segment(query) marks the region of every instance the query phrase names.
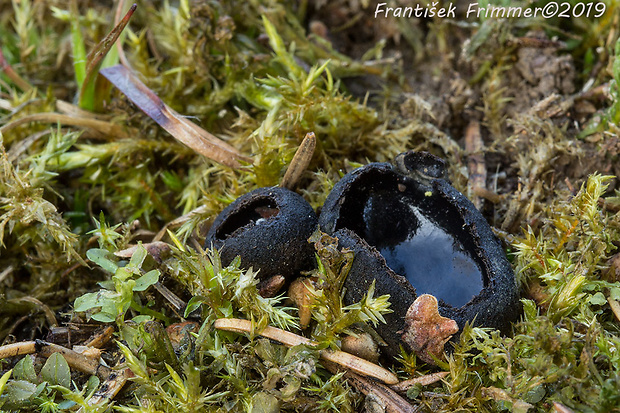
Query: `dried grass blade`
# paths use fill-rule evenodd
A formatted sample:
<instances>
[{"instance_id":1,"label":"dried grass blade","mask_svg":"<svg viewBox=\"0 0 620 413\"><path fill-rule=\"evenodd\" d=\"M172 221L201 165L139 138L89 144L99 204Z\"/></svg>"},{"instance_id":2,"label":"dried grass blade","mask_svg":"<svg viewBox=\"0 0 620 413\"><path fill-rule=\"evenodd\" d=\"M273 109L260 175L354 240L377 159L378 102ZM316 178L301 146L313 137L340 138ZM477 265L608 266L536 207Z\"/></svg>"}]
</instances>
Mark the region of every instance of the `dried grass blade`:
<instances>
[{"instance_id":1,"label":"dried grass blade","mask_svg":"<svg viewBox=\"0 0 620 413\"><path fill-rule=\"evenodd\" d=\"M234 168L238 168L244 163L251 163L251 159L242 155L234 148L181 116L169 107L128 69L120 64L109 68L102 69L100 73L104 76L144 112L179 141L191 148L198 153L221 164Z\"/></svg>"},{"instance_id":2,"label":"dried grass blade","mask_svg":"<svg viewBox=\"0 0 620 413\"><path fill-rule=\"evenodd\" d=\"M396 384L391 386L391 389L398 392L403 392L416 385L420 385L425 386L437 382L441 380L450 374L450 372L443 371L441 372L433 373L418 377L402 381Z\"/></svg>"},{"instance_id":3,"label":"dried grass blade","mask_svg":"<svg viewBox=\"0 0 620 413\"><path fill-rule=\"evenodd\" d=\"M119 60L124 67L130 67L129 62L125 54L122 46L122 42L118 42L116 43ZM114 25L118 25L121 20L122 11L125 7L126 0L120 0L117 5L114 20Z\"/></svg>"},{"instance_id":4,"label":"dried grass blade","mask_svg":"<svg viewBox=\"0 0 620 413\"><path fill-rule=\"evenodd\" d=\"M103 134L118 138L127 138L128 136L119 125L104 121L94 119L71 116L53 112L38 113L32 114L15 120L0 127L0 134L4 134L10 130L21 125L31 122L37 122L58 123L62 125L69 125L90 128Z\"/></svg>"}]
</instances>

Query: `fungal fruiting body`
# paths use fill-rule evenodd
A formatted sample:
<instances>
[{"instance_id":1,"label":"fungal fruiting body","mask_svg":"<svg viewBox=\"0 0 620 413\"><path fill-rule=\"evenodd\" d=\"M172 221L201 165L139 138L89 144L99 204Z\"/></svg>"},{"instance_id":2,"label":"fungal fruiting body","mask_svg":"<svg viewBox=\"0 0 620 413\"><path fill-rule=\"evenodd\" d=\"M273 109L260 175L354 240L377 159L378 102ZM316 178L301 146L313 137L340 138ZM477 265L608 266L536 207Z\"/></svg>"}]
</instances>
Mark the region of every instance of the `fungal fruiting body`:
<instances>
[{"instance_id":1,"label":"fungal fruiting body","mask_svg":"<svg viewBox=\"0 0 620 413\"><path fill-rule=\"evenodd\" d=\"M299 195L283 187L260 188L238 198L216 218L207 236L206 246L219 249L224 265L239 255L242 267L260 269L259 275L262 280L280 275L288 282L313 266L315 250L308 240L318 226L324 232L338 239L338 246L353 251L354 258L344 285L345 305L361 301L374 281L376 295L389 294L393 312L384 316L387 323L377 325L377 331L388 345L385 351L390 357L396 355L403 344L429 363L442 355L444 344L469 322L507 332L520 313L519 297L513 271L498 240L482 215L471 202L444 178L445 161L427 153L410 151L397 156L393 163L372 163L348 173L334 187L326 199L318 220L313 208ZM304 319L304 325L310 321L309 312Z\"/></svg>"},{"instance_id":2,"label":"fungal fruiting body","mask_svg":"<svg viewBox=\"0 0 620 413\"><path fill-rule=\"evenodd\" d=\"M290 279L299 275L299 271L312 268L314 261L314 248L306 241L315 230L317 225L317 218L313 208L298 194L282 187L269 187L254 190L238 198L220 213L214 221L207 235L205 244L207 248L219 248L223 264L227 265L238 255L241 259L242 267L260 269L259 276L262 280L277 275Z\"/></svg>"},{"instance_id":3,"label":"fungal fruiting body","mask_svg":"<svg viewBox=\"0 0 620 413\"><path fill-rule=\"evenodd\" d=\"M502 248L485 219L469 200L443 179L444 161L427 153L408 152L398 155L394 163L372 163L357 169L344 176L334 187L324 204L319 220L320 229L338 238L339 246L353 250L355 257L345 284L345 303L360 301L375 279L377 295L390 294L393 312L385 316L387 323L377 327L378 332L388 344L387 354L395 355L403 342L413 350L421 344L403 338L411 337L420 321L413 322L408 312L419 294L429 294L437 298L440 317L453 320L460 330L468 322L507 331L520 314L519 299L514 274ZM448 325L434 340L444 343L456 331Z\"/></svg>"}]
</instances>

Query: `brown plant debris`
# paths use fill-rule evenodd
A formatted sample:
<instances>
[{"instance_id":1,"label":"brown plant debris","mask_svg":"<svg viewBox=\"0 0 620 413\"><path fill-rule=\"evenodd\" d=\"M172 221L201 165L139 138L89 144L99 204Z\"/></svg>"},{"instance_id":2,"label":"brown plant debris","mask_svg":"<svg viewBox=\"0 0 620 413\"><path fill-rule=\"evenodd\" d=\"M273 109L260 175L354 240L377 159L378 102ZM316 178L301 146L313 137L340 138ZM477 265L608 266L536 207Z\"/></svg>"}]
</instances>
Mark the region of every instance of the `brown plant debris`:
<instances>
[{"instance_id":1,"label":"brown plant debris","mask_svg":"<svg viewBox=\"0 0 620 413\"><path fill-rule=\"evenodd\" d=\"M438 313L438 304L437 299L433 296L428 294L424 294L419 296L409 308L406 315L405 322L405 329L402 335L402 340L409 345L412 350L424 361L431 364L436 364L436 360L443 358L444 346L451 337L459 331L456 321L443 317Z\"/></svg>"},{"instance_id":2,"label":"brown plant debris","mask_svg":"<svg viewBox=\"0 0 620 413\"><path fill-rule=\"evenodd\" d=\"M238 150L181 116L168 106L128 69L121 65L117 65L109 68L102 69L100 73L125 94L128 98L176 139L194 150L201 155L227 166L238 169L243 163L251 163L251 159L240 154Z\"/></svg>"},{"instance_id":3,"label":"brown plant debris","mask_svg":"<svg viewBox=\"0 0 620 413\"><path fill-rule=\"evenodd\" d=\"M316 147L316 135L312 132L307 133L289 165L280 185L285 188L293 190L297 184L302 174L307 168L310 163Z\"/></svg>"}]
</instances>

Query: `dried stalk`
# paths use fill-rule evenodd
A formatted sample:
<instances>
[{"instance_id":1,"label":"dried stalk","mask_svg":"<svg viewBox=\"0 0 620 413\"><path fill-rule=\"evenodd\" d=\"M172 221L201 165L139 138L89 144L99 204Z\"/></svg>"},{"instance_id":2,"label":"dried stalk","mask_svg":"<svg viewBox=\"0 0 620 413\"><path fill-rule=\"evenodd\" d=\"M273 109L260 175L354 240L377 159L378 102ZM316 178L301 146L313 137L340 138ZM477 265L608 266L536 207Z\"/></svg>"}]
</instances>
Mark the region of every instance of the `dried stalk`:
<instances>
[{"instance_id":1,"label":"dried stalk","mask_svg":"<svg viewBox=\"0 0 620 413\"><path fill-rule=\"evenodd\" d=\"M620 321L620 304L618 301L611 299L613 298L607 298L608 302L613 313L617 320Z\"/></svg>"},{"instance_id":2,"label":"dried stalk","mask_svg":"<svg viewBox=\"0 0 620 413\"><path fill-rule=\"evenodd\" d=\"M36 346L34 341L29 341L25 342L21 342L5 345L0 347L0 360L3 359L20 355L31 354L36 352Z\"/></svg>"},{"instance_id":3,"label":"dried stalk","mask_svg":"<svg viewBox=\"0 0 620 413\"><path fill-rule=\"evenodd\" d=\"M47 112L45 113L37 113L25 116L6 124L0 128L0 134L5 134L10 130L27 123L34 122L41 122L75 126L89 128L106 135L110 135L117 138L127 138L128 136L120 126L109 122L88 118L76 117L53 112Z\"/></svg>"},{"instance_id":4,"label":"dried stalk","mask_svg":"<svg viewBox=\"0 0 620 413\"><path fill-rule=\"evenodd\" d=\"M126 0L120 0L117 5L114 20L114 26L117 26L121 22L122 18L122 11L125 7ZM123 66L130 68L131 67L127 58L124 52L121 42L116 42L117 52L118 52L119 60Z\"/></svg>"},{"instance_id":5,"label":"dried stalk","mask_svg":"<svg viewBox=\"0 0 620 413\"><path fill-rule=\"evenodd\" d=\"M15 304L27 303L33 306L33 310L39 310L43 312L45 316L46 320L49 325L53 327L58 326L58 322L54 313L48 306L36 298L29 296L24 297L14 300L9 300Z\"/></svg>"},{"instance_id":6,"label":"dried stalk","mask_svg":"<svg viewBox=\"0 0 620 413\"><path fill-rule=\"evenodd\" d=\"M0 48L0 72L4 72L7 77L20 89L23 91L29 91L34 87L30 83L21 77L12 67L7 61Z\"/></svg>"},{"instance_id":7,"label":"dried stalk","mask_svg":"<svg viewBox=\"0 0 620 413\"><path fill-rule=\"evenodd\" d=\"M468 163L467 161L469 175L468 190L473 199L474 206L479 209L482 205L482 201L476 193L477 189L486 190L486 181L487 175L484 157L484 145L481 137L480 128L480 123L472 119L467 127L465 135L465 148L468 158Z\"/></svg>"},{"instance_id":8,"label":"dried stalk","mask_svg":"<svg viewBox=\"0 0 620 413\"><path fill-rule=\"evenodd\" d=\"M88 405L92 406L100 403L104 401L112 401L114 398L122 388L132 374L131 370L128 368L124 368L119 371L113 371L106 379L99 388L88 401ZM78 413L82 413L86 410L83 407L78 410ZM124 358L120 360L124 362Z\"/></svg>"},{"instance_id":9,"label":"dried stalk","mask_svg":"<svg viewBox=\"0 0 620 413\"><path fill-rule=\"evenodd\" d=\"M347 369L359 374L372 377L382 381L387 384L394 384L398 383L398 378L388 370L368 361L348 353L340 351L326 350L322 350L320 354L322 358L337 364ZM307 338L276 328L268 326L258 334L267 338L278 341L290 347L302 344L315 347L317 343ZM251 333L253 329L251 321L240 319L226 319L222 318L215 321L214 325L217 329L242 333Z\"/></svg>"},{"instance_id":10,"label":"dried stalk","mask_svg":"<svg viewBox=\"0 0 620 413\"><path fill-rule=\"evenodd\" d=\"M281 187L293 190L304 172L307 168L313 156L316 145L316 135L312 132L308 132L301 143L288 167L280 185Z\"/></svg>"},{"instance_id":11,"label":"dried stalk","mask_svg":"<svg viewBox=\"0 0 620 413\"><path fill-rule=\"evenodd\" d=\"M112 371L110 368L101 364L97 361L89 358L72 350L56 344L46 342L42 340L31 341L16 343L0 347L0 359L22 355L37 353L44 357L49 357L55 353L60 353L65 359L70 367L74 368L79 371L92 375L96 375L102 379L106 379Z\"/></svg>"},{"instance_id":12,"label":"dried stalk","mask_svg":"<svg viewBox=\"0 0 620 413\"><path fill-rule=\"evenodd\" d=\"M406 400L389 387L361 376L350 371L346 371L344 375L348 382L364 395L373 397L379 400L384 407L386 413L416 413L419 409L413 406ZM323 365L334 374L339 372L340 368L334 363L327 362Z\"/></svg>"},{"instance_id":13,"label":"dried stalk","mask_svg":"<svg viewBox=\"0 0 620 413\"><path fill-rule=\"evenodd\" d=\"M450 374L449 372L440 372L429 374L423 376L410 379L402 381L394 385L390 386L391 389L398 392L406 392L410 388L416 385L420 385L424 386L429 385L441 380Z\"/></svg>"},{"instance_id":14,"label":"dried stalk","mask_svg":"<svg viewBox=\"0 0 620 413\"><path fill-rule=\"evenodd\" d=\"M98 334L89 341L83 344L88 347L98 348L102 348L107 345L113 337L114 329L112 326L107 326L103 331Z\"/></svg>"}]
</instances>

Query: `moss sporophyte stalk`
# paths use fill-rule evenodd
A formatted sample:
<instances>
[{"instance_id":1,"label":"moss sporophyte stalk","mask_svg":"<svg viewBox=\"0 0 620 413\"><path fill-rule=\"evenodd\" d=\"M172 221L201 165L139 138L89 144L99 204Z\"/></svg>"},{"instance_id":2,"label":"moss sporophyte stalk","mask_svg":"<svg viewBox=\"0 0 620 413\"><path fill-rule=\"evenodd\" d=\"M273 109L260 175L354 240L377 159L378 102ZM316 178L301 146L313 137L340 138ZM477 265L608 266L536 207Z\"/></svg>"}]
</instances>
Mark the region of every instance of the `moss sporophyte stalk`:
<instances>
[{"instance_id":1,"label":"moss sporophyte stalk","mask_svg":"<svg viewBox=\"0 0 620 413\"><path fill-rule=\"evenodd\" d=\"M372 411L571 412L619 412L620 218L618 117L620 68L617 2L366 2L185 1L106 4L90 1L11 0L0 9L0 411L343 412ZM256 251L263 261L249 262L243 252L226 252L226 238L241 238L246 227L264 228L288 216L293 208L294 237L256 235ZM502 311L485 311L485 290L501 296ZM469 286L456 295L435 281L439 268L451 285ZM443 245L441 266L432 264L430 245ZM406 155L423 151L442 166ZM296 242L299 260L287 252L287 242ZM431 261L424 272L414 258L421 255ZM380 274L374 283L364 269Z\"/></svg>"}]
</instances>

